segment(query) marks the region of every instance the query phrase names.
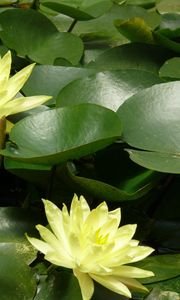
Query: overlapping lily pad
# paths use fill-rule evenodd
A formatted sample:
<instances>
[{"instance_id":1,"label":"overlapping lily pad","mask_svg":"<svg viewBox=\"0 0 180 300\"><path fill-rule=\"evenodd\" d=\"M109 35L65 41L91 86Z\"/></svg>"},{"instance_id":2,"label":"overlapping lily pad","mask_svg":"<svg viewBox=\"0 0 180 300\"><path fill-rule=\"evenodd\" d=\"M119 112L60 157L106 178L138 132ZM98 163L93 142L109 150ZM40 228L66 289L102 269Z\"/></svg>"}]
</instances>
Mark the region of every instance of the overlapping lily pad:
<instances>
[{"instance_id":1,"label":"overlapping lily pad","mask_svg":"<svg viewBox=\"0 0 180 300\"><path fill-rule=\"evenodd\" d=\"M40 0L41 4L49 8L58 12L69 16L75 19L80 20L86 20L96 18L101 15L102 15L111 8L112 4L111 0L88 0L90 1L82 0L55 0L51 1L45 0Z\"/></svg>"},{"instance_id":2,"label":"overlapping lily pad","mask_svg":"<svg viewBox=\"0 0 180 300\"><path fill-rule=\"evenodd\" d=\"M1 24L0 36L4 44L8 47L14 50L21 56L27 56L31 59L41 64L53 64L56 59L59 58L64 59L75 65L78 63L83 53L83 44L80 38L69 33L60 33L49 19L40 13L34 10L30 9L27 10L11 9L0 14L0 26ZM28 33L28 40L27 37L27 31Z\"/></svg>"},{"instance_id":3,"label":"overlapping lily pad","mask_svg":"<svg viewBox=\"0 0 180 300\"><path fill-rule=\"evenodd\" d=\"M172 82L155 85L129 98L118 110L118 114L122 121L123 127L123 139L130 145L139 149L151 151L142 153L129 150L134 161L142 160L144 162L143 166L149 166L156 163L156 170L159 170L173 172L178 169L179 164L178 160L180 149L180 130L179 126L180 110L180 105L178 93L180 90L180 81Z\"/></svg>"},{"instance_id":4,"label":"overlapping lily pad","mask_svg":"<svg viewBox=\"0 0 180 300\"><path fill-rule=\"evenodd\" d=\"M57 98L57 106L59 107L77 104L84 103L93 103L101 105L116 111L125 100L142 89L161 82L161 81L157 75L145 71L139 70L134 70L130 69L128 70L124 70L101 72L91 76L76 80L67 85L64 89L62 89Z\"/></svg>"},{"instance_id":5,"label":"overlapping lily pad","mask_svg":"<svg viewBox=\"0 0 180 300\"><path fill-rule=\"evenodd\" d=\"M92 153L110 144L121 135L121 123L117 115L112 111L106 108L92 104L81 104L75 106L56 109L37 114L32 117L28 117L17 123L13 128L10 134L10 138L11 142L7 144L6 149L1 151L6 156L34 163L54 164L58 163Z\"/></svg>"},{"instance_id":6,"label":"overlapping lily pad","mask_svg":"<svg viewBox=\"0 0 180 300\"><path fill-rule=\"evenodd\" d=\"M89 69L83 68L68 67L58 66L43 65L41 66L35 66L35 67L32 74L27 82L23 88L23 92L24 92L26 96L31 96L36 94L39 95L45 94L53 96L54 98L55 99L61 89L72 81L76 79L90 75L96 72L96 70Z\"/></svg>"},{"instance_id":7,"label":"overlapping lily pad","mask_svg":"<svg viewBox=\"0 0 180 300\"><path fill-rule=\"evenodd\" d=\"M1 295L1 299L5 300L9 299L16 300L21 300L23 299L28 300L33 298L36 291L36 281L32 269L28 266L36 257L36 251L26 240L24 235L25 231L31 232L33 227L37 220L31 212L24 209L14 208L2 208L1 206L0 213L1 222L0 225L0 265L1 271L0 278L1 282L0 289ZM34 210L34 214L38 214Z\"/></svg>"},{"instance_id":8,"label":"overlapping lily pad","mask_svg":"<svg viewBox=\"0 0 180 300\"><path fill-rule=\"evenodd\" d=\"M110 70L129 69L133 69L144 70L155 73L158 72L159 68L167 59L171 57L171 53L160 47L153 45L148 45L141 43L131 43L127 44L107 50L96 58L95 61L88 65L91 67L96 68L103 70Z\"/></svg>"}]
</instances>

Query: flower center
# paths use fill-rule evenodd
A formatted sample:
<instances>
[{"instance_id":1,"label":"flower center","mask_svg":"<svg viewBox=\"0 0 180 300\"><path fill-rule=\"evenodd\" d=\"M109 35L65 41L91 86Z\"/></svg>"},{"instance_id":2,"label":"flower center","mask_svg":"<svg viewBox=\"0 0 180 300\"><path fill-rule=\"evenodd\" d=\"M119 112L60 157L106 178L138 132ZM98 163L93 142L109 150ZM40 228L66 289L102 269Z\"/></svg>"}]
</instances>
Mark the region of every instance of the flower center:
<instances>
[{"instance_id":1,"label":"flower center","mask_svg":"<svg viewBox=\"0 0 180 300\"><path fill-rule=\"evenodd\" d=\"M95 240L97 244L106 244L108 240L109 234L103 235L100 233L100 227L96 232L95 236Z\"/></svg>"}]
</instances>

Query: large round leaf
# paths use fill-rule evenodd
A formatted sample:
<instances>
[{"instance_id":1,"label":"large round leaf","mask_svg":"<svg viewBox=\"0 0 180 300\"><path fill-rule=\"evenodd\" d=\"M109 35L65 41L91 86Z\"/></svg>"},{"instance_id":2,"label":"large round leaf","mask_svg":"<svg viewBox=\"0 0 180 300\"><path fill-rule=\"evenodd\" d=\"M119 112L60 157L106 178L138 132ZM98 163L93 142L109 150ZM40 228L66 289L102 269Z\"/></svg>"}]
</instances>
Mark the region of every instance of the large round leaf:
<instances>
[{"instance_id":1,"label":"large round leaf","mask_svg":"<svg viewBox=\"0 0 180 300\"><path fill-rule=\"evenodd\" d=\"M123 139L129 144L134 147L146 150L163 152L164 153L180 153L180 125L179 121L180 117L180 103L179 99L180 87L180 81L172 82L155 85L142 91L128 99L118 110L118 114L122 121L123 125Z\"/></svg>"},{"instance_id":2,"label":"large round leaf","mask_svg":"<svg viewBox=\"0 0 180 300\"><path fill-rule=\"evenodd\" d=\"M151 28L148 26L144 20L144 19L137 17L136 17L123 21L119 20L115 21L116 29L117 27L118 31L131 41L134 42L139 42L152 44L154 43L154 39L153 37Z\"/></svg>"},{"instance_id":3,"label":"large round leaf","mask_svg":"<svg viewBox=\"0 0 180 300\"><path fill-rule=\"evenodd\" d=\"M88 38L96 40L98 39L98 44L103 37L102 43L106 41L112 45L123 44L128 42L117 30L114 25L114 21L118 19L124 20L129 19L134 17L138 17L143 18L146 22L150 21L150 25L153 23L153 29L154 27L154 19L157 19L157 17L153 18L153 21L152 20L146 10L140 7L135 6L131 5L119 5L113 4L112 8L105 14L98 18L84 22L85 21L79 21L73 29L73 33L88 39ZM61 16L58 16L59 20L59 25L62 29L62 20L60 24ZM155 21L156 25L157 27L157 21Z\"/></svg>"},{"instance_id":4,"label":"large round leaf","mask_svg":"<svg viewBox=\"0 0 180 300\"><path fill-rule=\"evenodd\" d=\"M156 6L156 7L160 14L169 13L175 12L173 13L179 13L180 11L180 4L179 0L164 0L160 1L157 2L159 2Z\"/></svg>"},{"instance_id":5,"label":"large round leaf","mask_svg":"<svg viewBox=\"0 0 180 300\"><path fill-rule=\"evenodd\" d=\"M10 134L10 139L13 143L8 143L6 149L1 152L7 156L34 163L54 164L71 159L80 157L94 152L110 144L121 135L121 124L117 115L112 111L100 106L93 104L82 104L80 105L56 109L40 113L30 117L28 117L17 123L13 128Z\"/></svg>"},{"instance_id":6,"label":"large round leaf","mask_svg":"<svg viewBox=\"0 0 180 300\"><path fill-rule=\"evenodd\" d=\"M54 271L53 274L49 274L49 276L44 275L40 276L40 281L38 286L37 293L34 299L35 300L60 300L58 299L65 300L72 300L70 299L81 300L82 298L80 288L77 280L74 275L70 273L65 271L59 272Z\"/></svg>"},{"instance_id":7,"label":"large round leaf","mask_svg":"<svg viewBox=\"0 0 180 300\"><path fill-rule=\"evenodd\" d=\"M145 70L151 72L157 72L159 68L164 62L166 60L170 57L170 53L162 48L157 46L151 45L142 44L134 43L130 43L116 47L106 51L102 54L98 56L94 62L90 64L91 67L95 67L101 70L107 70L130 69L138 69Z\"/></svg>"},{"instance_id":8,"label":"large round leaf","mask_svg":"<svg viewBox=\"0 0 180 300\"><path fill-rule=\"evenodd\" d=\"M55 98L60 90L69 83L74 80L82 77L90 75L96 71L91 69L79 68L72 67L54 66L43 65L41 66L35 66L35 67L30 77L27 82L23 88L23 92L24 92L26 96L41 95L45 94L53 96Z\"/></svg>"},{"instance_id":9,"label":"large round leaf","mask_svg":"<svg viewBox=\"0 0 180 300\"><path fill-rule=\"evenodd\" d=\"M19 55L23 56L27 56L33 60L41 64L53 64L56 59L61 58L66 60L75 65L79 62L83 52L83 44L80 38L69 33L60 33L49 19L42 14L34 10L17 10L12 9L4 12L0 14L0 23L1 27L0 36L4 44L8 47L15 50ZM26 37L28 32L28 38Z\"/></svg>"},{"instance_id":10,"label":"large round leaf","mask_svg":"<svg viewBox=\"0 0 180 300\"><path fill-rule=\"evenodd\" d=\"M0 270L1 268L0 279L1 282L0 287L1 299L4 300L10 299L15 300L28 300L33 299L34 295L36 291L36 282L34 274L28 265L36 258L37 251L31 246L25 238L25 232L33 233L35 224L39 221L41 217L38 213L38 217L36 210L29 210L17 208L6 208L0 208L0 220L1 218L0 227Z\"/></svg>"},{"instance_id":11,"label":"large round leaf","mask_svg":"<svg viewBox=\"0 0 180 300\"><path fill-rule=\"evenodd\" d=\"M154 0L126 0L126 3L129 5L134 5L141 6L145 8L149 8L153 7L156 1Z\"/></svg>"},{"instance_id":12,"label":"large round leaf","mask_svg":"<svg viewBox=\"0 0 180 300\"><path fill-rule=\"evenodd\" d=\"M180 172L180 155L176 154L147 151L143 151L128 149L128 152L132 161L144 167L149 169L158 171L160 172L175 173L179 174ZM162 146L163 148L163 143Z\"/></svg>"},{"instance_id":13,"label":"large round leaf","mask_svg":"<svg viewBox=\"0 0 180 300\"><path fill-rule=\"evenodd\" d=\"M150 257L147 258L134 264L133 265L143 269L149 270L153 272L154 272L155 276L153 277L145 278L141 279L142 284L143 283L149 283L156 282L169 279L180 275L180 254L169 254L165 255L157 255Z\"/></svg>"},{"instance_id":14,"label":"large round leaf","mask_svg":"<svg viewBox=\"0 0 180 300\"><path fill-rule=\"evenodd\" d=\"M174 57L174 58L167 60L164 64L159 71L159 73L160 77L164 77L170 79L170 78L175 79L180 79L180 57Z\"/></svg>"},{"instance_id":15,"label":"large round leaf","mask_svg":"<svg viewBox=\"0 0 180 300\"><path fill-rule=\"evenodd\" d=\"M133 190L129 191L128 191L124 188L125 189L118 188L103 181L101 181L84 177L79 176L75 176L71 170L71 169L68 165L62 168L61 172L62 180L70 186L76 193L76 191L81 193L88 194L92 195L92 196L101 200L106 199L106 201L126 201L135 200L140 198L149 192L152 187L152 183L149 177L149 182L143 183L142 183L140 187L136 186Z\"/></svg>"},{"instance_id":16,"label":"large round leaf","mask_svg":"<svg viewBox=\"0 0 180 300\"><path fill-rule=\"evenodd\" d=\"M180 53L180 45L179 41L180 33L180 15L178 14L164 14L162 17L161 22L158 27L154 32L154 36L157 41L164 46L178 53Z\"/></svg>"},{"instance_id":17,"label":"large round leaf","mask_svg":"<svg viewBox=\"0 0 180 300\"><path fill-rule=\"evenodd\" d=\"M123 139L130 145L137 148L148 151L129 150L130 158L135 162L147 168L163 172L180 173L180 158L179 154L180 150L180 126L179 122L180 116L180 104L179 100L180 82L172 82L155 85L129 98L118 110L118 114L122 121L123 125Z\"/></svg>"},{"instance_id":18,"label":"large round leaf","mask_svg":"<svg viewBox=\"0 0 180 300\"><path fill-rule=\"evenodd\" d=\"M40 3L47 7L51 9L59 12L65 15L67 15L75 19L80 20L87 20L91 19L96 18L101 15L102 15L111 8L112 4L111 0L83 0L50 0L41 0Z\"/></svg>"},{"instance_id":19,"label":"large round leaf","mask_svg":"<svg viewBox=\"0 0 180 300\"><path fill-rule=\"evenodd\" d=\"M108 72L101 72L91 76L76 80L71 83L64 88L60 93L57 98L57 106L64 106L82 103L95 103L106 107L116 111L123 102L128 98L139 91L156 83L160 83L160 80L158 76L154 74L140 70L133 70L121 70Z\"/></svg>"},{"instance_id":20,"label":"large round leaf","mask_svg":"<svg viewBox=\"0 0 180 300\"><path fill-rule=\"evenodd\" d=\"M36 282L32 270L22 261L20 256L16 257L18 256L13 252L15 251L7 251L6 247L1 247L0 252L0 267L1 271L0 278L1 283L0 287L1 299L4 300L10 299L13 300L23 300L21 299L28 300L33 299L36 289Z\"/></svg>"}]
</instances>

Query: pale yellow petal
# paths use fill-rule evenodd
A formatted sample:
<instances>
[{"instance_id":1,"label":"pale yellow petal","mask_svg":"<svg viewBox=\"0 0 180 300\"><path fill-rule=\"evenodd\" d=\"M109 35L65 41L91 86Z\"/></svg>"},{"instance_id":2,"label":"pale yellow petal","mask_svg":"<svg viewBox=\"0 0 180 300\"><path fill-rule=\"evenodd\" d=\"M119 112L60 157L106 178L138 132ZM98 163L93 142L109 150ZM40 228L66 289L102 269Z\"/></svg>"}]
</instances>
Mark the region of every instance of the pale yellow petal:
<instances>
[{"instance_id":1,"label":"pale yellow petal","mask_svg":"<svg viewBox=\"0 0 180 300\"><path fill-rule=\"evenodd\" d=\"M102 256L99 261L99 263L105 266L110 267L118 267L118 266L127 264L141 260L151 254L151 253L155 250L149 247L137 246L132 246L128 244L128 245L124 247L117 250L118 251L113 251L113 246L111 250L112 251L109 251L103 255Z\"/></svg>"},{"instance_id":2,"label":"pale yellow petal","mask_svg":"<svg viewBox=\"0 0 180 300\"><path fill-rule=\"evenodd\" d=\"M142 269L136 267L130 266L121 266L116 268L115 269L114 267L112 271L113 275L122 276L120 277L137 278L144 278L154 276L154 274L153 272Z\"/></svg>"},{"instance_id":3,"label":"pale yellow petal","mask_svg":"<svg viewBox=\"0 0 180 300\"><path fill-rule=\"evenodd\" d=\"M117 223L117 226L119 226L121 219L121 210L122 209L118 208L114 210L109 212L108 214L108 218L110 219L114 219L112 220L116 219Z\"/></svg>"},{"instance_id":4,"label":"pale yellow petal","mask_svg":"<svg viewBox=\"0 0 180 300\"><path fill-rule=\"evenodd\" d=\"M86 220L87 217L90 213L90 208L86 200L83 196L80 196L79 203L80 201L80 206L82 211L83 217L83 221Z\"/></svg>"},{"instance_id":5,"label":"pale yellow petal","mask_svg":"<svg viewBox=\"0 0 180 300\"><path fill-rule=\"evenodd\" d=\"M129 278L119 277L119 280L123 283L129 288L133 290L137 290L142 292L146 292L149 290L144 286L140 283L140 282L135 279Z\"/></svg>"},{"instance_id":6,"label":"pale yellow petal","mask_svg":"<svg viewBox=\"0 0 180 300\"><path fill-rule=\"evenodd\" d=\"M70 216L66 205L64 204L63 203L62 212L62 218L64 230L67 236L68 237L70 230Z\"/></svg>"},{"instance_id":7,"label":"pale yellow petal","mask_svg":"<svg viewBox=\"0 0 180 300\"><path fill-rule=\"evenodd\" d=\"M73 259L77 265L79 265L81 261L81 259L83 255L83 251L81 249L78 237L76 234L72 233L70 233L69 236L68 240L69 242L70 247L73 258Z\"/></svg>"},{"instance_id":8,"label":"pale yellow petal","mask_svg":"<svg viewBox=\"0 0 180 300\"><path fill-rule=\"evenodd\" d=\"M128 244L130 240L131 240L135 233L137 226L136 224L130 224L122 226L119 228L118 229L115 237L116 249L119 249L123 247Z\"/></svg>"},{"instance_id":9,"label":"pale yellow petal","mask_svg":"<svg viewBox=\"0 0 180 300\"><path fill-rule=\"evenodd\" d=\"M41 95L43 96L38 96L24 97L16 98L3 105L3 107L5 111L5 115L7 116L13 114L14 114L32 109L38 106L51 99L53 97L49 96L45 96Z\"/></svg>"},{"instance_id":10,"label":"pale yellow petal","mask_svg":"<svg viewBox=\"0 0 180 300\"><path fill-rule=\"evenodd\" d=\"M34 68L35 64L31 64L24 68L9 79L7 87L7 97L3 101L4 105L6 103L14 97L19 91L23 86L29 77L32 72L33 68Z\"/></svg>"},{"instance_id":11,"label":"pale yellow petal","mask_svg":"<svg viewBox=\"0 0 180 300\"><path fill-rule=\"evenodd\" d=\"M71 231L77 232L76 233L78 236L81 228L83 224L83 214L78 197L75 193L73 198L70 209L70 223Z\"/></svg>"},{"instance_id":12,"label":"pale yellow petal","mask_svg":"<svg viewBox=\"0 0 180 300\"><path fill-rule=\"evenodd\" d=\"M78 269L74 269L73 272L76 277L78 280L80 287L83 300L90 300L93 294L94 290L94 285L93 281L89 275L85 273L80 272Z\"/></svg>"},{"instance_id":13,"label":"pale yellow petal","mask_svg":"<svg viewBox=\"0 0 180 300\"><path fill-rule=\"evenodd\" d=\"M108 216L108 208L106 202L102 202L99 206L91 211L86 220L84 224L84 228L85 227L87 232L85 233L92 233L99 229L107 220Z\"/></svg>"},{"instance_id":14,"label":"pale yellow petal","mask_svg":"<svg viewBox=\"0 0 180 300\"><path fill-rule=\"evenodd\" d=\"M48 222L53 232L56 236L60 243L62 243L66 248L68 252L69 250L69 246L67 238L67 235L64 230L63 222L62 217L62 213L61 211L55 204L48 200L43 200L44 205L45 207L45 211Z\"/></svg>"},{"instance_id":15,"label":"pale yellow petal","mask_svg":"<svg viewBox=\"0 0 180 300\"><path fill-rule=\"evenodd\" d=\"M105 287L113 291L114 292L124 296L132 298L131 297L131 293L127 287L121 282L117 276L110 275L104 276L97 275L90 273L92 274L89 274L92 278L93 279Z\"/></svg>"},{"instance_id":16,"label":"pale yellow petal","mask_svg":"<svg viewBox=\"0 0 180 300\"><path fill-rule=\"evenodd\" d=\"M52 260L56 260L56 264L60 266L65 266L70 267L74 266L72 257L65 247L65 244L61 243L52 232L45 227L41 225L37 225L36 227L38 230L43 240L47 243L52 247L53 251L49 252L46 253L46 259L47 259L52 262Z\"/></svg>"},{"instance_id":17,"label":"pale yellow petal","mask_svg":"<svg viewBox=\"0 0 180 300\"><path fill-rule=\"evenodd\" d=\"M41 240L31 237L30 238L27 234L26 236L28 240L36 249L44 254L47 254L48 252L53 250L51 246L45 242Z\"/></svg>"},{"instance_id":18,"label":"pale yellow petal","mask_svg":"<svg viewBox=\"0 0 180 300\"><path fill-rule=\"evenodd\" d=\"M44 241L48 243L52 248L59 252L62 256L67 256L68 258L68 254L69 254L66 249L64 244L60 242L57 238L50 230L45 227L41 225L37 225L36 227L39 232L39 233Z\"/></svg>"},{"instance_id":19,"label":"pale yellow petal","mask_svg":"<svg viewBox=\"0 0 180 300\"><path fill-rule=\"evenodd\" d=\"M104 223L100 229L99 234L105 237L106 235L107 237L107 241L115 238L115 235L117 231L117 225L118 227L117 220L115 219L110 219L105 223Z\"/></svg>"},{"instance_id":20,"label":"pale yellow petal","mask_svg":"<svg viewBox=\"0 0 180 300\"><path fill-rule=\"evenodd\" d=\"M56 251L51 251L53 252L47 252L47 253L44 258L53 264L59 266L67 268L73 269L75 266L74 262L68 258L64 257L61 255Z\"/></svg>"},{"instance_id":21,"label":"pale yellow petal","mask_svg":"<svg viewBox=\"0 0 180 300\"><path fill-rule=\"evenodd\" d=\"M151 254L154 250L153 248L144 246L136 246L138 247L133 247L128 251L128 255L130 259L129 258L129 262L136 262L141 260L145 258Z\"/></svg>"},{"instance_id":22,"label":"pale yellow petal","mask_svg":"<svg viewBox=\"0 0 180 300\"><path fill-rule=\"evenodd\" d=\"M4 57L0 59L0 88L1 92L5 90L6 89L8 80L10 75L11 65L11 52L9 51L3 56ZM0 104L1 102L1 97L0 99Z\"/></svg>"}]
</instances>

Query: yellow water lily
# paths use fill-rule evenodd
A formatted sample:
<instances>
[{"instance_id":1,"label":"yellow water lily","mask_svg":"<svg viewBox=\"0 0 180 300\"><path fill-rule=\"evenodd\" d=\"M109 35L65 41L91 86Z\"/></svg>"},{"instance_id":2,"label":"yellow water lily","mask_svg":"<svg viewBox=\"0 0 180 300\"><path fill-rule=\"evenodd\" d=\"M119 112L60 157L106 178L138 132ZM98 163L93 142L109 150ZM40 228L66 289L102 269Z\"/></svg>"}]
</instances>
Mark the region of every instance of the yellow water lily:
<instances>
[{"instance_id":1,"label":"yellow water lily","mask_svg":"<svg viewBox=\"0 0 180 300\"><path fill-rule=\"evenodd\" d=\"M109 212L106 202L102 202L101 204L91 211L87 202L83 196L79 198L74 194L69 213L65 204L61 210L54 204L48 200L43 200L47 219L50 226L51 230L41 225L36 226L42 239L27 237L30 243L37 249L45 255L45 259L55 265L73 269L74 274L77 278L80 286L83 300L90 300L94 291L94 285L93 280L113 291L117 293L131 298L131 294L130 289L147 290L135 278L142 278L155 275L150 271L141 269L128 264L139 261L143 259L152 253L153 249L145 246L139 246L139 241L132 239L136 229L136 224L130 224L119 227L121 215L120 208Z\"/></svg>"},{"instance_id":2,"label":"yellow water lily","mask_svg":"<svg viewBox=\"0 0 180 300\"><path fill-rule=\"evenodd\" d=\"M9 115L14 114L34 108L42 104L52 98L49 96L40 96L22 97L14 98L25 83L31 74L35 64L31 64L24 68L20 71L15 74L14 76L10 77L11 65L12 61L11 57L11 53L9 50L0 60L0 119Z\"/></svg>"}]
</instances>

